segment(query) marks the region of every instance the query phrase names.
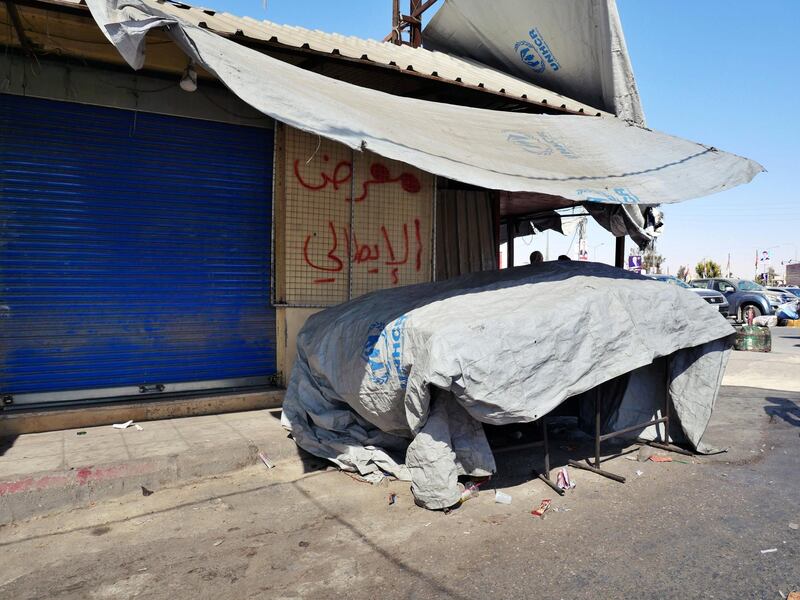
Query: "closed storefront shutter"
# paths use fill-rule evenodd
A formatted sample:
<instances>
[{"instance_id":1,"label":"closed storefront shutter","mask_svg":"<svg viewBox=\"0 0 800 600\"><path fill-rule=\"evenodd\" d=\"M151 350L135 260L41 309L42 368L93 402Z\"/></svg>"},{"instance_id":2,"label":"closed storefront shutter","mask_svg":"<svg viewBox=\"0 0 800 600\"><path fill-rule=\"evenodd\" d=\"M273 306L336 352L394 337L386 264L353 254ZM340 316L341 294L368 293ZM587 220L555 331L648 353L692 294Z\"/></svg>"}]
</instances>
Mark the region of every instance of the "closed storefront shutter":
<instances>
[{"instance_id":1,"label":"closed storefront shutter","mask_svg":"<svg viewBox=\"0 0 800 600\"><path fill-rule=\"evenodd\" d=\"M0 391L8 404L21 405L259 385L275 373L275 319L270 297L273 131L265 129L0 94Z\"/></svg>"}]
</instances>

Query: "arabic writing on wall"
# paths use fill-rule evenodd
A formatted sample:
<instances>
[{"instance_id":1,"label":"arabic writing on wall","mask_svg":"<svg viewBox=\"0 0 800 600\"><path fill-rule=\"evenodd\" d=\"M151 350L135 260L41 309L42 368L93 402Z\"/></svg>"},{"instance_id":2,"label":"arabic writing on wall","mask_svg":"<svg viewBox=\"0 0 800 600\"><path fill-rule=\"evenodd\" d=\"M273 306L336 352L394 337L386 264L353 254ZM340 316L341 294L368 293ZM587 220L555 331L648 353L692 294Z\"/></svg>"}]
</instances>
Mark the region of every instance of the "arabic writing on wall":
<instances>
[{"instance_id":1,"label":"arabic writing on wall","mask_svg":"<svg viewBox=\"0 0 800 600\"><path fill-rule=\"evenodd\" d=\"M410 238L408 223L402 225L403 234L397 249L403 248L401 253L396 252L395 245L392 241L385 225L379 226L382 239L380 244L360 244L356 233L351 237L348 227L341 227L337 234L337 227L333 221L328 221L329 237L327 241L327 264L318 264L311 258L309 250L314 235L308 234L303 246L303 257L308 266L318 271L334 274L341 273L346 266L341 256L357 265L369 264L368 274L381 274L381 266L389 267L392 285L400 284L399 270L401 266L413 264L415 272L421 272L423 247L420 221L417 217L413 224L413 242ZM326 277L313 280L315 284L336 283L336 277ZM344 248L340 248L340 236L344 243ZM413 243L413 257L411 250Z\"/></svg>"},{"instance_id":2,"label":"arabic writing on wall","mask_svg":"<svg viewBox=\"0 0 800 600\"><path fill-rule=\"evenodd\" d=\"M292 302L337 303L358 295L381 288L427 281L431 278L431 243L433 184L432 176L409 166L366 152L353 153L345 146L290 129L287 133L286 189L287 205L287 301Z\"/></svg>"}]
</instances>

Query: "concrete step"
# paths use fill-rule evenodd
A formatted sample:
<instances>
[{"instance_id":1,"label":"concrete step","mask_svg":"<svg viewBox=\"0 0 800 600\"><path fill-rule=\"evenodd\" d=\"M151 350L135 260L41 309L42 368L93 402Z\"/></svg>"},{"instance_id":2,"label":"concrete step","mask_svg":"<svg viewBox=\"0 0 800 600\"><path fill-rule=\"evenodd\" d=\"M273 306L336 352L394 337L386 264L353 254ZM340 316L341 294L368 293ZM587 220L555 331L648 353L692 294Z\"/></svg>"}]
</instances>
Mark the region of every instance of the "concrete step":
<instances>
[{"instance_id":1,"label":"concrete step","mask_svg":"<svg viewBox=\"0 0 800 600\"><path fill-rule=\"evenodd\" d=\"M141 431L133 426L123 430L104 426L13 436L0 439L0 525L59 510L83 506L145 488L150 491L232 471L261 462L258 455L262 451L274 464L301 460L301 452L280 425L280 409L273 409L140 422Z\"/></svg>"}]
</instances>

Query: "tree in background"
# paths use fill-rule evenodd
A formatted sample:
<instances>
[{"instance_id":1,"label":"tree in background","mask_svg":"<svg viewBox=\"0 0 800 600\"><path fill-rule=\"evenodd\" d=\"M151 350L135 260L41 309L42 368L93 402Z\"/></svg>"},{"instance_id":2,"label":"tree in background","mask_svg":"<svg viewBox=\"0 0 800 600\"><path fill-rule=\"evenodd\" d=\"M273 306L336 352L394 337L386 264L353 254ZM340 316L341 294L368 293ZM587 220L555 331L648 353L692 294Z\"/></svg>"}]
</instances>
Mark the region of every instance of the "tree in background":
<instances>
[{"instance_id":1,"label":"tree in background","mask_svg":"<svg viewBox=\"0 0 800 600\"><path fill-rule=\"evenodd\" d=\"M777 285L777 275L775 270L773 267L769 267L768 272L768 285L774 286Z\"/></svg>"},{"instance_id":2,"label":"tree in background","mask_svg":"<svg viewBox=\"0 0 800 600\"><path fill-rule=\"evenodd\" d=\"M651 242L647 247L642 257L642 267L644 272L650 274L661 274L661 266L666 259L658 253L655 246L655 242Z\"/></svg>"},{"instance_id":3,"label":"tree in background","mask_svg":"<svg viewBox=\"0 0 800 600\"><path fill-rule=\"evenodd\" d=\"M722 273L720 265L714 261L709 259L705 259L697 263L695 267L695 272L699 278L714 278L721 277L721 273Z\"/></svg>"},{"instance_id":4,"label":"tree in background","mask_svg":"<svg viewBox=\"0 0 800 600\"><path fill-rule=\"evenodd\" d=\"M688 267L681 265L678 270L677 273L677 278L683 281L687 281L689 274Z\"/></svg>"}]
</instances>

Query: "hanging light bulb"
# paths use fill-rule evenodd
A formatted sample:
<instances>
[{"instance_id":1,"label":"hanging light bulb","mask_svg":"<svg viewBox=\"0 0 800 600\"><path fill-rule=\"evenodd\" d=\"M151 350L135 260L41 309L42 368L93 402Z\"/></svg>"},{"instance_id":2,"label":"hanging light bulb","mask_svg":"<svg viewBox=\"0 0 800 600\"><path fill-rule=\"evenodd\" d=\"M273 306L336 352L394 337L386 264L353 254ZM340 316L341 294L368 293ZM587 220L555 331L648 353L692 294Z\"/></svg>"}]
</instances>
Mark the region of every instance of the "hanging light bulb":
<instances>
[{"instance_id":1,"label":"hanging light bulb","mask_svg":"<svg viewBox=\"0 0 800 600\"><path fill-rule=\"evenodd\" d=\"M197 88L197 75L192 62L189 62L184 72L180 81L180 85L181 89L187 92L194 92Z\"/></svg>"}]
</instances>

